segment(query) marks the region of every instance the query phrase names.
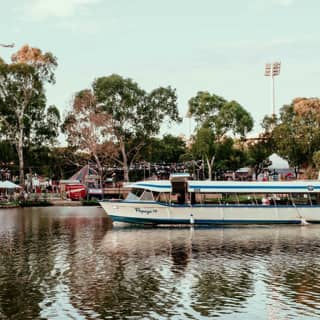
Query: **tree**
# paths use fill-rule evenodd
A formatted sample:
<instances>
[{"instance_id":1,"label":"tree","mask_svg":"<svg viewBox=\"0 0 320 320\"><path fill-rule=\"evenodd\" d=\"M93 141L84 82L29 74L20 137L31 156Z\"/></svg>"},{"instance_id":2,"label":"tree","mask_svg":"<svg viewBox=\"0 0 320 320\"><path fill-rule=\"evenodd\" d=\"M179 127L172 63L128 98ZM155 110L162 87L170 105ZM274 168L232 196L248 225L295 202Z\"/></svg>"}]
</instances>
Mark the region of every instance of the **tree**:
<instances>
[{"instance_id":1,"label":"tree","mask_svg":"<svg viewBox=\"0 0 320 320\"><path fill-rule=\"evenodd\" d=\"M318 180L320 176L320 151L315 151L313 155L313 163L315 167L318 172Z\"/></svg>"},{"instance_id":2,"label":"tree","mask_svg":"<svg viewBox=\"0 0 320 320\"><path fill-rule=\"evenodd\" d=\"M50 119L46 123L45 110L45 106L46 100L44 90L44 83L54 83L54 70L57 65L56 58L50 53L42 53L40 49L30 47L26 44L17 53L12 55L12 64L0 63L0 117L1 129L5 136L15 144L17 149L19 161L19 166L20 184L24 185L24 165L23 148L30 139L48 138L48 133L51 137L57 135L57 131L52 131L52 123L59 121L57 109L52 108L48 110L48 115ZM55 120L52 119L56 116Z\"/></svg>"},{"instance_id":3,"label":"tree","mask_svg":"<svg viewBox=\"0 0 320 320\"><path fill-rule=\"evenodd\" d=\"M90 89L85 89L75 94L75 96L72 104L72 108L68 113L65 119L62 127L63 131L67 136L67 140L70 145L90 154L93 158L97 166L100 178L100 187L102 187L103 167L103 162L106 157L116 156L116 151L114 145L105 139L109 132L108 130L109 126L110 118L111 117L101 111L101 105L99 108L95 97Z\"/></svg>"},{"instance_id":4,"label":"tree","mask_svg":"<svg viewBox=\"0 0 320 320\"><path fill-rule=\"evenodd\" d=\"M124 168L124 180L129 182L129 167L136 159L140 150L149 138L155 135L160 131L160 126L166 118L169 122L176 121L181 121L178 114L176 92L170 87L160 87L155 89L148 93L139 87L138 84L131 79L126 79L118 75L114 74L113 75L99 78L94 81L93 88L94 94L98 102L103 108L104 112L111 118L110 127L111 133L115 140L115 146L118 148L120 157L110 157Z\"/></svg>"},{"instance_id":5,"label":"tree","mask_svg":"<svg viewBox=\"0 0 320 320\"><path fill-rule=\"evenodd\" d=\"M179 162L181 156L186 153L186 148L185 141L181 137L177 137L170 134L165 134L162 138L152 137L146 143L139 153L137 160L143 160L148 162L159 163L163 162L168 164L175 163Z\"/></svg>"},{"instance_id":6,"label":"tree","mask_svg":"<svg viewBox=\"0 0 320 320\"><path fill-rule=\"evenodd\" d=\"M270 116L265 116L261 125L264 130L258 137L257 139L251 139L246 142L247 163L254 171L256 180L260 173L262 173L271 163L269 157L275 150L275 145L272 133L273 133L273 130L277 124L277 119L275 116L269 117Z\"/></svg>"},{"instance_id":7,"label":"tree","mask_svg":"<svg viewBox=\"0 0 320 320\"><path fill-rule=\"evenodd\" d=\"M295 168L296 176L302 166L308 167L312 164L314 152L320 150L320 100L317 98L295 98L290 105L286 105L281 108L280 121L274 129L272 134L276 145L277 153L288 161L291 166Z\"/></svg>"},{"instance_id":8,"label":"tree","mask_svg":"<svg viewBox=\"0 0 320 320\"><path fill-rule=\"evenodd\" d=\"M253 118L238 102L234 101L229 102L223 98L216 95L200 91L197 95L189 100L189 113L195 120L199 128L200 127L210 127L213 131L216 137L219 138L225 135L229 132L236 136L244 137L247 133L251 131L253 127Z\"/></svg>"},{"instance_id":9,"label":"tree","mask_svg":"<svg viewBox=\"0 0 320 320\"><path fill-rule=\"evenodd\" d=\"M212 180L212 170L213 164L215 159L216 151L215 137L211 129L206 127L201 127L197 132L195 136L194 140L192 144L192 154L196 156L195 157L204 159L207 162L209 180Z\"/></svg>"},{"instance_id":10,"label":"tree","mask_svg":"<svg viewBox=\"0 0 320 320\"><path fill-rule=\"evenodd\" d=\"M76 147L72 147L68 146L69 147L59 147L51 148L49 158L49 165L53 173L53 178L57 180L62 179L67 179L71 177L75 172L79 170L88 163L92 159L88 153L79 152Z\"/></svg>"},{"instance_id":11,"label":"tree","mask_svg":"<svg viewBox=\"0 0 320 320\"><path fill-rule=\"evenodd\" d=\"M233 149L233 143L227 138L231 135L235 137L237 136L242 140L253 127L253 120L251 116L238 102L234 101L229 102L223 98L207 92L198 92L197 95L189 100L189 114L194 117L198 127L192 148L194 153L203 156L208 167L208 171L209 179L212 180L212 169L215 161L222 150L228 150L227 154L230 155Z\"/></svg>"}]
</instances>

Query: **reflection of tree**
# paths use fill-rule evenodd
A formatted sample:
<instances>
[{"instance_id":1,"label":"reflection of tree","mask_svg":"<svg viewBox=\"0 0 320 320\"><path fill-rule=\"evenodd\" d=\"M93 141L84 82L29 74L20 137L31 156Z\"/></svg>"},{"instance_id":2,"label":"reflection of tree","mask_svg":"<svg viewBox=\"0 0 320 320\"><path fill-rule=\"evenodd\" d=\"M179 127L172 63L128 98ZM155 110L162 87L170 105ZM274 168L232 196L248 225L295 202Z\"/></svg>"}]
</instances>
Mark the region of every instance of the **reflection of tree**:
<instances>
[{"instance_id":1,"label":"reflection of tree","mask_svg":"<svg viewBox=\"0 0 320 320\"><path fill-rule=\"evenodd\" d=\"M196 229L190 234L190 229L176 229L114 228L110 230L106 219L100 215L88 217L79 213L78 208L75 213L42 215L36 210L33 215L26 212L17 216L13 224L0 217L0 318L46 318L60 311L61 319L71 310L76 317L124 319L125 318L144 319L162 318L211 317L238 312L248 304L248 298L254 294L254 283L258 274L267 291L260 292L269 303L281 313L288 304L293 312L300 309L314 315L319 311L315 308L320 305L320 263L319 228L283 228ZM6 231L5 225L10 226L10 232Z\"/></svg>"},{"instance_id":2,"label":"reflection of tree","mask_svg":"<svg viewBox=\"0 0 320 320\"><path fill-rule=\"evenodd\" d=\"M172 243L171 251L171 255L173 264L172 269L173 272L183 272L186 268L190 259L190 254L191 248L189 248L184 244Z\"/></svg>"},{"instance_id":3,"label":"reflection of tree","mask_svg":"<svg viewBox=\"0 0 320 320\"><path fill-rule=\"evenodd\" d=\"M192 293L192 305L193 309L201 314L201 316L213 316L218 314L222 310L225 312L235 309L242 306L248 297L253 296L253 285L254 281L253 276L249 268L240 267L240 269L234 270L222 267L211 271L205 271L199 274L197 278L197 283L194 285Z\"/></svg>"},{"instance_id":4,"label":"reflection of tree","mask_svg":"<svg viewBox=\"0 0 320 320\"><path fill-rule=\"evenodd\" d=\"M101 240L105 232L105 226L101 220L79 218L75 216L71 218L64 219L60 217L56 217L52 214L44 215L42 209L26 209L17 212L13 211L7 214L5 218L1 217L4 224L0 230L0 319L37 319L41 317L44 310L50 310L50 306L57 300L57 287L62 284L68 287L68 279L69 265L60 258L73 255L74 251L80 249L72 244L82 237L89 247L93 242ZM10 232L5 230L6 225L12 228ZM59 214L63 214L63 210L59 209ZM64 301L64 307L68 302ZM50 210L46 207L45 211ZM89 239L92 235L93 240Z\"/></svg>"},{"instance_id":5,"label":"reflection of tree","mask_svg":"<svg viewBox=\"0 0 320 320\"><path fill-rule=\"evenodd\" d=\"M122 266L117 268L117 270L108 284L110 286L104 293L104 302L101 307L101 315L108 315L134 316L139 317L148 316L151 310L158 315L164 316L168 315L168 310L170 310L175 301L168 295L166 291L162 290L160 286L163 280L159 273L152 269L144 270L140 268L135 272L131 274L126 274L126 270Z\"/></svg>"},{"instance_id":6,"label":"reflection of tree","mask_svg":"<svg viewBox=\"0 0 320 320\"><path fill-rule=\"evenodd\" d=\"M122 253L111 256L106 261L102 255L98 258L100 263L99 270L95 269L95 273L91 273L89 278L87 273L82 274L81 279L73 279L75 280L72 286L73 292L72 297L77 296L73 301L73 305L79 309L84 311L90 309L104 318L121 319L119 318L134 317L140 319L144 317L152 318L151 311L158 315L167 317L175 302L175 298L168 291L162 288L164 281L163 277L153 266L146 263L138 257L133 257Z\"/></svg>"},{"instance_id":7,"label":"reflection of tree","mask_svg":"<svg viewBox=\"0 0 320 320\"><path fill-rule=\"evenodd\" d=\"M43 294L38 286L47 272L48 274L52 268L52 257L47 250L47 246L43 246L43 242L39 241L43 235L43 230L39 229L37 234L33 234L27 225L26 229L17 234L9 234L10 240L7 242L8 246L4 246L3 241L0 251L0 303L2 315L7 318L28 319L38 318L40 313L39 303L43 300Z\"/></svg>"},{"instance_id":8,"label":"reflection of tree","mask_svg":"<svg viewBox=\"0 0 320 320\"><path fill-rule=\"evenodd\" d=\"M280 293L279 300L283 299L285 303L291 303L303 305L306 313L308 311L320 315L319 309L320 299L320 265L308 259L308 254L305 258L299 257L294 259L294 260L289 257L282 257L282 259L274 264L269 269L270 275L265 281L268 285L270 291L274 291Z\"/></svg>"}]
</instances>

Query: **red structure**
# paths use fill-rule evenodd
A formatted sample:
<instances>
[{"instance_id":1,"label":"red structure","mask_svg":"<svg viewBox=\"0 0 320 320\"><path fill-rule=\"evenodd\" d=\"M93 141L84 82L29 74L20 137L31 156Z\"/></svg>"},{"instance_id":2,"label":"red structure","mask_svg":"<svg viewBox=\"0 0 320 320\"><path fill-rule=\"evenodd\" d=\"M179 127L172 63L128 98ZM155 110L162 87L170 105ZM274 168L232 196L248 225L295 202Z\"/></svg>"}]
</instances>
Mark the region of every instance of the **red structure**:
<instances>
[{"instance_id":1,"label":"red structure","mask_svg":"<svg viewBox=\"0 0 320 320\"><path fill-rule=\"evenodd\" d=\"M86 194L87 194L85 186L79 183L77 184L66 184L65 188L66 196L72 200L81 200L86 198Z\"/></svg>"}]
</instances>

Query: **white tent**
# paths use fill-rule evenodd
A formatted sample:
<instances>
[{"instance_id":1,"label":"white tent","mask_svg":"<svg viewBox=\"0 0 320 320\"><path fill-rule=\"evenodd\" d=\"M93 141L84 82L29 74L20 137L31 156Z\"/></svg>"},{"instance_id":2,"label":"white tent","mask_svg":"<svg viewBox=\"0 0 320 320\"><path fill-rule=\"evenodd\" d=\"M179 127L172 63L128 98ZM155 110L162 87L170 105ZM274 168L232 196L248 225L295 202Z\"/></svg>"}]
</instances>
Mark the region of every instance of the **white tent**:
<instances>
[{"instance_id":1,"label":"white tent","mask_svg":"<svg viewBox=\"0 0 320 320\"><path fill-rule=\"evenodd\" d=\"M275 153L271 155L270 154L269 159L272 163L272 164L267 168L271 170L284 169L289 169L290 167L288 162Z\"/></svg>"},{"instance_id":2,"label":"white tent","mask_svg":"<svg viewBox=\"0 0 320 320\"><path fill-rule=\"evenodd\" d=\"M7 180L5 181L0 181L0 189L15 189L22 188L22 187L18 185L13 183L13 182Z\"/></svg>"}]
</instances>

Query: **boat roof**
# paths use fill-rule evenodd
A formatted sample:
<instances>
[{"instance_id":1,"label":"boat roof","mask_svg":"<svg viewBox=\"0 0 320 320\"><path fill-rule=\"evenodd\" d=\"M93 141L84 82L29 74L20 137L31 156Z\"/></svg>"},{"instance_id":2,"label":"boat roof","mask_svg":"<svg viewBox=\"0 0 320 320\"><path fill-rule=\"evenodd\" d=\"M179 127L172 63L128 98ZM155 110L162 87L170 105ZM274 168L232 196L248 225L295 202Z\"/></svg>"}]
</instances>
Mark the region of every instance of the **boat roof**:
<instances>
[{"instance_id":1,"label":"boat roof","mask_svg":"<svg viewBox=\"0 0 320 320\"><path fill-rule=\"evenodd\" d=\"M320 180L306 180L284 181L253 181L255 182L247 181L206 181L190 180L188 183L188 192L222 193L295 193L305 193L320 192ZM156 181L142 181L129 184L125 187L132 188L144 189L157 192L172 192L172 187L169 180L158 180Z\"/></svg>"}]
</instances>

